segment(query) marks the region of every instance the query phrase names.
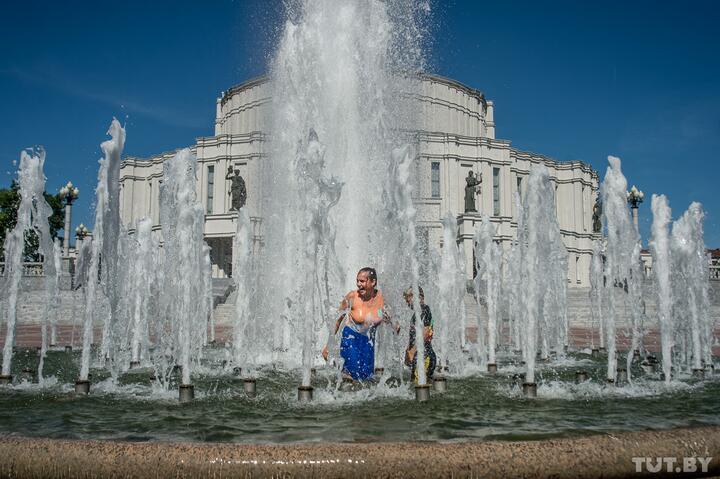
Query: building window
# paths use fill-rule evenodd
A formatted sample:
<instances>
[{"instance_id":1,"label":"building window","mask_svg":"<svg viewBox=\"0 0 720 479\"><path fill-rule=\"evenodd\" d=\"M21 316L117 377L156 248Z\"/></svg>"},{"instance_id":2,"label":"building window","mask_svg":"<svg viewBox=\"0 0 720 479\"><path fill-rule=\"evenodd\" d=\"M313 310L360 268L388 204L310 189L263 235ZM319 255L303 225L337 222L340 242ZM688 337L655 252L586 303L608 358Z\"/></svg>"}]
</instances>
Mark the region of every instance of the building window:
<instances>
[{"instance_id":1,"label":"building window","mask_svg":"<svg viewBox=\"0 0 720 479\"><path fill-rule=\"evenodd\" d=\"M582 219L583 231L587 231L586 213L585 200L585 192L586 190L584 186L583 186L581 190L581 205Z\"/></svg>"},{"instance_id":2,"label":"building window","mask_svg":"<svg viewBox=\"0 0 720 479\"><path fill-rule=\"evenodd\" d=\"M214 186L214 166L208 166L207 175L207 183L206 214L213 214L213 208Z\"/></svg>"},{"instance_id":3,"label":"building window","mask_svg":"<svg viewBox=\"0 0 720 479\"><path fill-rule=\"evenodd\" d=\"M576 283L579 284L581 283L580 274L580 270L579 266L580 258L577 254L575 260L575 273Z\"/></svg>"},{"instance_id":4,"label":"building window","mask_svg":"<svg viewBox=\"0 0 720 479\"><path fill-rule=\"evenodd\" d=\"M434 198L440 198L440 162L431 162L431 196Z\"/></svg>"},{"instance_id":5,"label":"building window","mask_svg":"<svg viewBox=\"0 0 720 479\"><path fill-rule=\"evenodd\" d=\"M152 221L153 215L152 216L153 211L153 188L152 181L151 179L148 183L148 216Z\"/></svg>"},{"instance_id":6,"label":"building window","mask_svg":"<svg viewBox=\"0 0 720 479\"><path fill-rule=\"evenodd\" d=\"M500 173L500 168L493 168L493 216L500 216L500 183L499 179Z\"/></svg>"},{"instance_id":7,"label":"building window","mask_svg":"<svg viewBox=\"0 0 720 479\"><path fill-rule=\"evenodd\" d=\"M517 187L517 192L519 196L521 201L522 201L523 197L522 196L522 177L518 175L517 177L516 175Z\"/></svg>"}]
</instances>

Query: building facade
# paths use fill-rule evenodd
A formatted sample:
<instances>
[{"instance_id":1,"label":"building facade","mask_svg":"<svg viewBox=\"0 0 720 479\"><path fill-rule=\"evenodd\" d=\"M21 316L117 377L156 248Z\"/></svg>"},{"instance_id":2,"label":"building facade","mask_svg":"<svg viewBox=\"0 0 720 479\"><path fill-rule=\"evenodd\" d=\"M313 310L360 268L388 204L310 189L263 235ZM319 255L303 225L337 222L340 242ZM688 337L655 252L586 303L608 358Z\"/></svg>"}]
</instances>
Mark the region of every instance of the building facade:
<instances>
[{"instance_id":1,"label":"building facade","mask_svg":"<svg viewBox=\"0 0 720 479\"><path fill-rule=\"evenodd\" d=\"M515 149L508 140L495 139L494 104L480 92L450 79L432 75L422 75L418 92L409 93L408 98L419 103L421 114L417 163L419 184L415 200L418 207L417 225L430 245L440 246L442 235L441 219L449 210L457 217L458 240L466 252L466 270L472 275L472 237L483 215L490 215L497 231L496 240L508 249L518 232L514 195L523 196L531 166L540 163L547 167L556 192L556 210L563 239L568 252L568 281L571 286L588 287L594 234L592 224L593 207L598 193L598 175L589 165L579 161L560 162L544 156ZM230 180L225 178L229 170L239 170L247 185L247 209L254 226L254 247L257 251L263 244L262 218L260 212L260 169L264 158L270 111L269 82L263 77L240 84L223 93L216 103L215 136L198 138L190 148L197 157L197 192L205 210L205 236L211 250L214 277L230 277L235 213L230 211ZM159 194L164 160L171 159L175 152L167 152L148 158L126 157L121 167L121 217L126 228L132 230L136 220L149 216L159 230ZM476 212L465 212L464 194L467 176L470 171L482 178L481 193L476 196Z\"/></svg>"}]
</instances>

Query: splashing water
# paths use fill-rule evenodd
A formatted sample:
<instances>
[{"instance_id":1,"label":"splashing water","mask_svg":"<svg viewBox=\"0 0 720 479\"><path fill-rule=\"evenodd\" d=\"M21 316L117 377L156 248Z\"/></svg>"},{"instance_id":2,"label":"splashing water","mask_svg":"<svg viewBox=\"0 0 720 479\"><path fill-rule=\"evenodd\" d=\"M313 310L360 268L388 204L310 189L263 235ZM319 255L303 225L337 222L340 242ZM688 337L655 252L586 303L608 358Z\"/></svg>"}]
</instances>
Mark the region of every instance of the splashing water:
<instances>
[{"instance_id":1,"label":"splashing water","mask_svg":"<svg viewBox=\"0 0 720 479\"><path fill-rule=\"evenodd\" d=\"M495 227L491 222L488 215L483 216L481 225L474 236L474 246L477 275L475 279L476 295L487 308L487 325L478 324L478 347L487 344L487 364L496 364L496 349L498 342L498 306L500 298L500 292L502 257L500 246L494 242Z\"/></svg>"},{"instance_id":2,"label":"splashing water","mask_svg":"<svg viewBox=\"0 0 720 479\"><path fill-rule=\"evenodd\" d=\"M553 190L547 168L543 165L532 165L518 233L520 252L520 276L525 279L526 293L523 298L523 303L521 336L523 356L527 368L526 383L535 383L535 361L539 345L545 355L551 338L557 338L559 331L566 326L566 320L561 311L562 304L552 297L551 286L565 280L567 268L567 252L563 262L560 253L564 249L556 216Z\"/></svg>"},{"instance_id":3,"label":"splashing water","mask_svg":"<svg viewBox=\"0 0 720 479\"><path fill-rule=\"evenodd\" d=\"M137 363L149 358L148 351L150 338L149 331L151 304L158 295L157 287L158 283L156 275L158 268L157 254L159 246L152 233L152 222L148 217L137 221L135 253L130 262L132 274L129 279L133 289L127 293L132 302L127 313L128 320L133 322L127 327L130 332L130 361Z\"/></svg>"},{"instance_id":4,"label":"splashing water","mask_svg":"<svg viewBox=\"0 0 720 479\"><path fill-rule=\"evenodd\" d=\"M592 346L594 347L594 330L597 325L599 341L599 348L605 348L604 326L605 318L603 307L605 303L605 278L603 270L603 260L604 254L602 242L597 240L593 242L593 254L591 262L590 277L590 283L591 287L590 291L591 313L593 328L591 335Z\"/></svg>"},{"instance_id":5,"label":"splashing water","mask_svg":"<svg viewBox=\"0 0 720 479\"><path fill-rule=\"evenodd\" d=\"M45 151L39 148L31 153L22 151L18 175L18 181L20 201L17 211L17 221L15 227L6 236L4 246L6 267L1 289L3 298L7 303L7 326L3 354L2 375L9 376L11 372L11 365L15 340L15 332L17 317L17 299L22 276L22 264L26 233L32 230L38 235L38 253L43 257L43 266L46 276L47 301L50 302L53 289L52 280L55 276L55 265L53 255L53 244L50 234L48 220L53 211L44 199L45 181L43 170L45 159ZM48 312L46 308L42 326L43 344L41 352L41 362L47 348L47 332Z\"/></svg>"},{"instance_id":6,"label":"splashing water","mask_svg":"<svg viewBox=\"0 0 720 479\"><path fill-rule=\"evenodd\" d=\"M674 306L673 310L677 316L678 326L677 336L683 339L682 343L684 347L677 354L684 359L683 364L678 364L678 368L683 367L690 369L703 369L706 361L711 360L711 345L713 322L709 313L709 299L708 295L709 283L708 263L703 236L703 226L704 212L700 203L693 202L688 209L673 225L671 237L672 281Z\"/></svg>"},{"instance_id":7,"label":"splashing water","mask_svg":"<svg viewBox=\"0 0 720 479\"><path fill-rule=\"evenodd\" d=\"M305 344L321 344L326 331L321 326L335 321L334 307L354 284L355 272L368 265L377 268L380 289L402 291L412 282L413 261L420 262L415 253L409 253L415 232L414 218L411 223L401 221L396 200L397 190L415 183L414 156L404 145L411 145L415 138L403 132L415 129L416 115L414 103L406 100L403 92L416 91L417 80L414 74L422 65L420 18L428 13L421 6L408 2L305 0L288 7L286 23L270 65L272 106L269 129L268 156L261 171L263 236L267 240L254 269L256 289L248 307L254 324L248 354L258 359L272 352L269 360L291 367L302 365L307 377L308 365L317 358ZM384 297L390 310L401 311L402 297ZM407 176L397 180L398 164L407 160Z\"/></svg>"},{"instance_id":8,"label":"splashing water","mask_svg":"<svg viewBox=\"0 0 720 479\"><path fill-rule=\"evenodd\" d=\"M83 344L79 379L86 381L89 373L91 354L91 345L93 341L93 322L100 305L102 291L98 291L98 286L113 286L108 281L108 272L110 265L116 258L117 245L105 248L106 236L108 244L117 242L118 237L119 225L112 224L116 216L114 212L110 214L110 203L117 205L119 199L111 203L110 196L118 191L119 182L115 185L111 184L113 176L111 171L119 170L120 160L125 140L125 131L117 120L113 119L108 134L112 137L100 145L105 156L99 161L98 184L96 188L96 206L93 236L85 289L85 311L83 331ZM103 276L102 283L98 284L97 279L100 273L100 262L101 252L103 259ZM109 319L106 318L103 333L104 342L109 332Z\"/></svg>"},{"instance_id":9,"label":"splashing water","mask_svg":"<svg viewBox=\"0 0 720 479\"><path fill-rule=\"evenodd\" d=\"M171 360L182 368L182 384L190 384L191 364L200 360L203 343L194 339L204 337L209 313L206 302L204 281L194 280L198 273L207 272L204 267L206 252L203 237L204 211L196 196L195 188L196 180L196 158L188 148L180 151L170 160L165 162L163 174L164 180L161 190L161 221L163 226L164 250L164 283L160 300L165 316L156 328L165 352L169 354ZM164 366L166 377L169 369L165 355L158 355L156 366Z\"/></svg>"},{"instance_id":10,"label":"splashing water","mask_svg":"<svg viewBox=\"0 0 720 479\"><path fill-rule=\"evenodd\" d=\"M668 229L671 219L671 212L665 196L652 194L651 205L653 214L652 233L652 238L649 244L653 259L653 271L655 279L656 297L661 334L662 364L666 384L671 382L671 376L674 321L671 309L672 303L672 296L670 280L670 245Z\"/></svg>"},{"instance_id":11,"label":"splashing water","mask_svg":"<svg viewBox=\"0 0 720 479\"><path fill-rule=\"evenodd\" d=\"M252 326L249 308L252 293L251 276L252 272L251 266L252 228L248 214L244 209L239 209L237 219L236 232L233 244L233 249L235 256L235 261L233 265L233 278L235 283L237 295L235 306L235 314L233 328L233 362L245 370L248 377L253 375L249 372L253 357L247 353L251 348L249 338L255 337L248 331Z\"/></svg>"},{"instance_id":12,"label":"splashing water","mask_svg":"<svg viewBox=\"0 0 720 479\"><path fill-rule=\"evenodd\" d=\"M443 217L443 244L438 275L437 304L435 326L438 332L438 363L442 368L446 368L453 373L460 372L462 360L462 331L464 324L461 318L464 312L465 278L462 266L464 262L457 244L457 221L453 213L449 212Z\"/></svg>"},{"instance_id":13,"label":"splashing water","mask_svg":"<svg viewBox=\"0 0 720 479\"><path fill-rule=\"evenodd\" d=\"M605 267L606 277L607 319L605 323L605 328L608 356L607 380L615 381L617 364L616 349L617 293L622 288L627 288L628 281L633 281L630 271L633 252L638 241L637 232L633 224L627 204L627 182L621 170L621 162L619 158L609 156L608 161L610 165L607 170L604 181L601 188L603 200L603 221L607 231L606 263Z\"/></svg>"},{"instance_id":14,"label":"splashing water","mask_svg":"<svg viewBox=\"0 0 720 479\"><path fill-rule=\"evenodd\" d=\"M52 260L53 268L46 275L46 302L43 320L41 327L41 343L40 360L38 366L38 381L41 386L44 382L43 372L46 354L48 347L48 326L50 338L49 339L50 345L55 345L57 336L56 327L60 303L60 296L59 283L61 263L61 249L59 239L57 238L52 242L53 250Z\"/></svg>"}]
</instances>

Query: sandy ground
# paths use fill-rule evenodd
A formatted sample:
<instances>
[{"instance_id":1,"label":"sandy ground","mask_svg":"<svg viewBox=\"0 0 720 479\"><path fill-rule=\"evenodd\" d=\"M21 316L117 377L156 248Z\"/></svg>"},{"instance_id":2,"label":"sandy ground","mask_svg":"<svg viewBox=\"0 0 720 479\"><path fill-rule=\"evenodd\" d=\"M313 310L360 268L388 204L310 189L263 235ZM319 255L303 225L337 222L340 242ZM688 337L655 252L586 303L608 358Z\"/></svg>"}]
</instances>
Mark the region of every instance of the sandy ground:
<instances>
[{"instance_id":1,"label":"sandy ground","mask_svg":"<svg viewBox=\"0 0 720 479\"><path fill-rule=\"evenodd\" d=\"M404 443L345 444L339 443L280 445L193 444L74 441L12 437L0 438L0 477L26 478L35 477L80 478L147 478L310 477L320 478L343 477L397 478L402 477L432 478L441 477L554 478L684 477L684 472L705 476L720 474L720 427L699 428L598 435L575 439L561 439L526 442ZM707 464L705 474L699 458ZM657 466L662 470L652 472Z\"/></svg>"}]
</instances>

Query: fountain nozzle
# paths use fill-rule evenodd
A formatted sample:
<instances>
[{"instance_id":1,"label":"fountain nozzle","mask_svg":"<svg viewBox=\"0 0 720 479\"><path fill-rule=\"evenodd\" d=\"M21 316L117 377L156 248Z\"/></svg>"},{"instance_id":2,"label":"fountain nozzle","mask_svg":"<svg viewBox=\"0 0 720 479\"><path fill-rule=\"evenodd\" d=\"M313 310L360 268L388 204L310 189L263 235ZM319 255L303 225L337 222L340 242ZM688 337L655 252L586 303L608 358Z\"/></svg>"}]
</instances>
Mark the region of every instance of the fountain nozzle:
<instances>
[{"instance_id":1,"label":"fountain nozzle","mask_svg":"<svg viewBox=\"0 0 720 479\"><path fill-rule=\"evenodd\" d=\"M194 398L194 385L190 384L181 384L179 387L179 402L184 403L191 402Z\"/></svg>"},{"instance_id":2,"label":"fountain nozzle","mask_svg":"<svg viewBox=\"0 0 720 479\"><path fill-rule=\"evenodd\" d=\"M424 402L429 400L430 392L430 386L426 384L422 385L415 385L415 394L417 402Z\"/></svg>"},{"instance_id":3,"label":"fountain nozzle","mask_svg":"<svg viewBox=\"0 0 720 479\"><path fill-rule=\"evenodd\" d=\"M308 402L312 401L313 397L313 386L302 386L302 385L298 387L298 402Z\"/></svg>"}]
</instances>

